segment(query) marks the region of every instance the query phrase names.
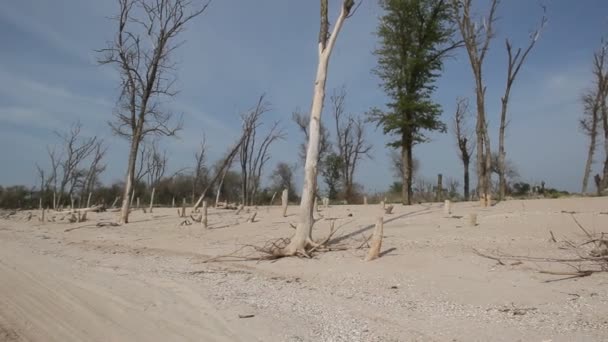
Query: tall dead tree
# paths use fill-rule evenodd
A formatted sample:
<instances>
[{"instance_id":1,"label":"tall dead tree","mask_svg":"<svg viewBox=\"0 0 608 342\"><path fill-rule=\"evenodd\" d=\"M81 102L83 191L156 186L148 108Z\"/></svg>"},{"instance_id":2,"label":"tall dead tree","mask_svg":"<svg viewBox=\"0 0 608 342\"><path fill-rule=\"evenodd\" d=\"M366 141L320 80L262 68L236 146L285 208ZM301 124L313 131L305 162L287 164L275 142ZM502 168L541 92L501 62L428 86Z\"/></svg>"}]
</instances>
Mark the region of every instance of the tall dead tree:
<instances>
[{"instance_id":1,"label":"tall dead tree","mask_svg":"<svg viewBox=\"0 0 608 342\"><path fill-rule=\"evenodd\" d=\"M607 104L608 90L608 44L602 39L602 46L594 53L593 66L593 72L595 80L596 103L597 109L601 119L604 137L604 160L600 186L598 190L598 194L602 194L603 190L608 187L608 108Z\"/></svg>"},{"instance_id":2,"label":"tall dead tree","mask_svg":"<svg viewBox=\"0 0 608 342\"><path fill-rule=\"evenodd\" d=\"M341 171L344 188L344 198L350 202L352 201L354 184L354 174L356 169L357 163L367 155L369 158L369 153L372 147L365 139L365 128L363 120L360 118L345 114L345 107L346 91L344 87L335 90L330 99L336 131L336 143L341 161L342 171Z\"/></svg>"},{"instance_id":3,"label":"tall dead tree","mask_svg":"<svg viewBox=\"0 0 608 342\"><path fill-rule=\"evenodd\" d=\"M603 127L605 147L606 147L606 133L607 129L606 120L607 115L606 99L608 96L608 43L602 41L601 47L594 53L592 69L594 80L593 88L584 92L582 99L584 111L583 117L579 122L584 133L589 136L590 141L583 179L582 190L583 193L587 192L589 175L590 175L599 132ZM604 181L608 178L604 175ZM599 126L601 121L602 127Z\"/></svg>"},{"instance_id":4,"label":"tall dead tree","mask_svg":"<svg viewBox=\"0 0 608 342\"><path fill-rule=\"evenodd\" d=\"M530 36L530 41L527 47L523 51L520 47L514 52L511 41L507 38L505 43L508 59L507 77L504 95L501 98L501 112L499 134L498 166L499 176L499 199L501 200L505 198L507 185L506 182L506 162L505 139L505 131L508 124L507 117L508 104L512 86L520 70L536 43L544 26L548 19L543 15L540 25Z\"/></svg>"},{"instance_id":5,"label":"tall dead tree","mask_svg":"<svg viewBox=\"0 0 608 342\"><path fill-rule=\"evenodd\" d=\"M487 129L487 123L485 107L485 95L486 87L483 78L483 64L488 51L491 40L495 37L494 26L496 19L496 13L500 0L491 0L491 3L488 15L479 22L473 17L472 11L472 0L453 0L456 7L456 19L469 59L475 82L476 100L477 113L476 128L477 170L477 185L480 196L480 202L482 206L489 206L491 197L491 155L490 138Z\"/></svg>"},{"instance_id":6,"label":"tall dead tree","mask_svg":"<svg viewBox=\"0 0 608 342\"><path fill-rule=\"evenodd\" d=\"M242 188L241 193L241 200L244 205L253 205L260 183L262 171L265 164L270 159L269 150L270 145L277 140L284 138L284 132L278 127L279 123L275 122L270 128L266 136L263 137L261 141L257 141L258 135L258 128L262 125L261 121L262 115L269 110L269 103L265 101L263 94L259 99L255 108L243 116L243 131L248 133L245 136L239 152L239 158L241 169L241 183Z\"/></svg>"},{"instance_id":7,"label":"tall dead tree","mask_svg":"<svg viewBox=\"0 0 608 342\"><path fill-rule=\"evenodd\" d=\"M474 140L471 140L472 135L467 124L468 108L469 104L468 99L460 98L457 101L457 106L454 119L453 128L453 132L456 139L458 150L458 155L463 164L464 173L463 177L464 185L464 198L466 201L470 200L470 186L469 167L472 154L475 146L474 144Z\"/></svg>"},{"instance_id":8,"label":"tall dead tree","mask_svg":"<svg viewBox=\"0 0 608 342\"><path fill-rule=\"evenodd\" d=\"M312 238L312 234L314 203L316 190L317 170L319 151L321 116L324 102L327 74L330 56L345 20L349 17L354 6L354 0L343 0L340 12L331 34L329 30L328 9L328 0L320 0L320 26L318 44L318 66L314 86L314 92L310 115L309 136L305 165L305 173L300 206L299 221L294 235L287 246L278 252L284 255L294 255L298 253L307 255L306 248L315 244Z\"/></svg>"},{"instance_id":9,"label":"tall dead tree","mask_svg":"<svg viewBox=\"0 0 608 342\"><path fill-rule=\"evenodd\" d=\"M103 54L98 63L114 65L119 72L121 81L121 93L115 113L115 121L111 123L114 133L129 140L130 146L120 219L120 223L128 223L130 197L135 177L135 168L140 144L147 135L172 136L181 128L181 123L172 124L173 114L162 107L162 100L175 96L173 86L175 79L172 73L176 65L171 60L172 53L180 46L179 34L184 31L186 23L203 13L208 8L209 2L194 9L191 0L118 0L119 13L114 19L117 30L115 37L106 48L98 51Z\"/></svg>"}]
</instances>

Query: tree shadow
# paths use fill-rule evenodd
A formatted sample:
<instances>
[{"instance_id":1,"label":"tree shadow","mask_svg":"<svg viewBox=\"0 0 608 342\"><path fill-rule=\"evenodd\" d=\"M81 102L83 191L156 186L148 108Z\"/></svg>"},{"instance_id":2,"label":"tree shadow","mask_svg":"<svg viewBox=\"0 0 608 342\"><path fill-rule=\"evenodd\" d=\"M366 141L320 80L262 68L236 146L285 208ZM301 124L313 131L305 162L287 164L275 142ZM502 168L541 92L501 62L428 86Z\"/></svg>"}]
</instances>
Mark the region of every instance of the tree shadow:
<instances>
[{"instance_id":1,"label":"tree shadow","mask_svg":"<svg viewBox=\"0 0 608 342\"><path fill-rule=\"evenodd\" d=\"M394 247L389 249L388 249L380 253L379 252L379 257L382 257L392 252L397 250L398 249Z\"/></svg>"},{"instance_id":2,"label":"tree shadow","mask_svg":"<svg viewBox=\"0 0 608 342\"><path fill-rule=\"evenodd\" d=\"M419 210L393 217L384 221L385 224L403 218L408 217L412 217L426 214L432 212L432 205ZM338 243L342 241L350 238L360 234L375 227L375 224L370 224L372 225L365 226L355 231L348 234L337 237L329 241L330 244ZM440 208L436 208L437 211Z\"/></svg>"}]
</instances>

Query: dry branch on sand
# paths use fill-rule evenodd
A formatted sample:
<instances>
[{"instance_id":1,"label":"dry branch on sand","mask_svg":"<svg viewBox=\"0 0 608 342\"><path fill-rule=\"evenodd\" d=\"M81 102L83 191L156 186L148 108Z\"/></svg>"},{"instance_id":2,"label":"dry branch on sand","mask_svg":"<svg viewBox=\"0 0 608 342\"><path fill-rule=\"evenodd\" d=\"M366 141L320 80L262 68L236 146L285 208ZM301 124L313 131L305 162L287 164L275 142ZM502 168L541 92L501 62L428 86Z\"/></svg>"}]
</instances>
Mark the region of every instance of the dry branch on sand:
<instances>
[{"instance_id":1,"label":"dry branch on sand","mask_svg":"<svg viewBox=\"0 0 608 342\"><path fill-rule=\"evenodd\" d=\"M608 272L608 238L605 233L591 233L583 227L573 214L570 214L577 225L585 234L587 238L585 241L578 243L568 240L562 241L563 245L559 249L570 251L571 257L548 257L520 256L503 253L499 251L495 251L491 253L485 253L474 249L473 252L479 256L497 261L498 265L507 265L503 262L507 260L521 262L526 261L538 263L545 263L558 264L569 267L574 270L569 272L540 270L538 273L562 276L567 276L564 278L553 279L544 281L547 282L577 278L590 276L594 273ZM551 237L550 241L557 242L551 231Z\"/></svg>"}]
</instances>

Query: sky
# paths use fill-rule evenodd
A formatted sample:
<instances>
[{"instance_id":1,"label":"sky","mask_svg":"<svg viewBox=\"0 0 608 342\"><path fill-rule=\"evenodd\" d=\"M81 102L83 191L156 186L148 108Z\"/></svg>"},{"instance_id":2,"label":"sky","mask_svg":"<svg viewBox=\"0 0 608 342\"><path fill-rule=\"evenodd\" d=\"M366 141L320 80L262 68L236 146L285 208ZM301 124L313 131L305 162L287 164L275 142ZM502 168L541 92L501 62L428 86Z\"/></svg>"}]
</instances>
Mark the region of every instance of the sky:
<instances>
[{"instance_id":1,"label":"sky","mask_svg":"<svg viewBox=\"0 0 608 342\"><path fill-rule=\"evenodd\" d=\"M264 171L267 176L278 161L296 164L302 136L290 117L295 108L309 111L317 62L318 2L289 0L214 0L204 14L189 22L182 36L184 43L175 53L179 94L165 105L184 116L184 127L177 138L162 138L159 145L168 151L170 171L194 165L194 154L202 138L206 137L211 162L219 158L240 133L240 114L254 106L259 96L265 93L273 108L266 116L266 126L279 119L287 134L286 138L271 147L272 158ZM78 119L83 125L83 135L101 137L108 143L107 168L101 179L106 183L123 180L126 171L128 147L126 140L112 135L109 125L118 95L118 74L112 67L97 65L98 53L114 35L116 25L107 18L117 13L117 2L112 0L5 0L0 8L0 101L0 185L37 184L35 163L48 168L47 147L58 143L55 131L65 131ZM521 180L533 183L546 182L547 186L573 191L580 191L588 140L577 126L582 111L581 93L592 85L591 64L593 52L608 33L608 2L604 0L546 0L548 23L512 88L506 143L507 156L517 167ZM374 0L363 0L356 14L345 22L329 65L327 91L343 85L347 88L346 110L353 115L362 115L372 107L383 107L387 100L372 69L377 65L372 52L377 45L375 30L382 12ZM511 39L515 47L527 45L530 31L538 25L542 12L538 2L530 0L503 0L498 10L497 35L491 44L485 67L487 94L486 103L493 151L497 148L500 101L506 81L506 62L505 37ZM462 166L458 159L454 136L450 132L429 134L430 142L414 147L414 157L420 161L420 176L433 181L439 173L462 182ZM464 51L458 51L445 64L434 98L443 108L442 120L451 127L457 97L469 97L474 104L473 76ZM390 166L386 144L390 139L371 124L367 129L367 138L373 145L371 156L360 164L354 179L369 192L384 192L394 180ZM330 0L330 24L337 18L340 1ZM485 11L490 0L475 0L476 11ZM600 142L594 172L599 172L603 155ZM302 166L295 169L298 182L303 178ZM333 130L326 110L323 119Z\"/></svg>"}]
</instances>

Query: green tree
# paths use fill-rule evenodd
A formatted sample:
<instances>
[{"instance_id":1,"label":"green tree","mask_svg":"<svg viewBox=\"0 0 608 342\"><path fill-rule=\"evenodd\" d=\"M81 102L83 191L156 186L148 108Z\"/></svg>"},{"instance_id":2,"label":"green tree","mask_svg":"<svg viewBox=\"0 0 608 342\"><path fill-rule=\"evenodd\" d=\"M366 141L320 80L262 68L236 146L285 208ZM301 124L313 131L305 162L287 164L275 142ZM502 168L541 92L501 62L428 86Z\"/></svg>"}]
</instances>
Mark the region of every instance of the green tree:
<instances>
[{"instance_id":1,"label":"green tree","mask_svg":"<svg viewBox=\"0 0 608 342\"><path fill-rule=\"evenodd\" d=\"M322 166L321 171L325 184L327 185L328 197L330 199L335 200L341 191L342 176L343 162L342 158L336 153L332 152L327 155L323 161L323 168Z\"/></svg>"},{"instance_id":2,"label":"green tree","mask_svg":"<svg viewBox=\"0 0 608 342\"><path fill-rule=\"evenodd\" d=\"M383 127L384 133L393 135L396 139L388 144L392 147L401 149L403 170L402 203L409 205L412 201L413 157L412 150L414 145L428 140L423 131L446 131L446 125L440 121L441 107L432 100L432 94L435 89L435 81L441 74L444 59L450 51L462 44L454 42L455 24L453 20L453 5L451 1L437 0L380 0L379 3L385 13L381 18L377 31L379 46L374 52L378 59L378 64L373 72L379 76L382 85L389 99L385 110L374 108L368 114L370 120Z\"/></svg>"}]
</instances>

